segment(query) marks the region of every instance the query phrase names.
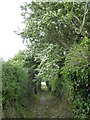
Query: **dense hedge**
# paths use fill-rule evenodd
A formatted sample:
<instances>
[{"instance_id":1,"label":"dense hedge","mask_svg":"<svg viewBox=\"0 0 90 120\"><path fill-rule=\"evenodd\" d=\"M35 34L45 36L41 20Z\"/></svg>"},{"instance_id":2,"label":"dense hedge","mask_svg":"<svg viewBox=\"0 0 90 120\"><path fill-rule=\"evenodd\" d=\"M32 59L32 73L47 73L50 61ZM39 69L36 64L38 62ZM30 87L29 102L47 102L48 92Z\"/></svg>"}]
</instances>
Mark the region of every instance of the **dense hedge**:
<instances>
[{"instance_id":1,"label":"dense hedge","mask_svg":"<svg viewBox=\"0 0 90 120\"><path fill-rule=\"evenodd\" d=\"M68 53L68 54L65 61L65 65L62 69L63 78L65 79L66 83L68 83L69 88L70 92L70 99L73 101L74 105L74 111L76 115L76 117L85 118L85 117L89 117L89 112L90 104L89 100L90 94L89 95L90 89L89 87L90 83L88 77L90 69L88 61L89 59L89 52L88 48L89 42L90 39L89 39L85 37L81 44L79 45L77 45L73 48L72 49L70 53Z\"/></svg>"},{"instance_id":2,"label":"dense hedge","mask_svg":"<svg viewBox=\"0 0 90 120\"><path fill-rule=\"evenodd\" d=\"M4 110L8 110L8 107L13 106L15 106L16 103L23 105L25 104L24 100L30 97L32 92L30 88L30 82L28 72L26 68L24 67L25 61L24 62L24 58L23 54L24 55L23 51L20 51L15 57L11 59L6 62L3 62L2 69L2 90L3 106L3 113L4 111ZM6 112L5 113L6 115Z\"/></svg>"},{"instance_id":3,"label":"dense hedge","mask_svg":"<svg viewBox=\"0 0 90 120\"><path fill-rule=\"evenodd\" d=\"M16 101L21 102L23 98L24 98L27 93L27 87L28 77L25 68L24 70L22 66L18 66L20 65L18 63L14 63L9 61L5 63L3 63L2 74L3 78L2 76L3 89L2 94L3 92L3 105L4 109L7 109L8 105L14 104L12 103Z\"/></svg>"}]
</instances>

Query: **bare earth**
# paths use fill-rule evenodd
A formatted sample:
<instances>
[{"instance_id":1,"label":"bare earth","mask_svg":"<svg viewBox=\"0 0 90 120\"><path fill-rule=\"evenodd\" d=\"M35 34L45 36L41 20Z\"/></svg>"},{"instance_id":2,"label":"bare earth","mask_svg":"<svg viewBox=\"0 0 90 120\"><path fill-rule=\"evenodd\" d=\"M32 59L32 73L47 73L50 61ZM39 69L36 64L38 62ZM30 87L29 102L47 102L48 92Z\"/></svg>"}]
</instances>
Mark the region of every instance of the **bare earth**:
<instances>
[{"instance_id":1,"label":"bare earth","mask_svg":"<svg viewBox=\"0 0 90 120\"><path fill-rule=\"evenodd\" d=\"M43 92L38 96L38 100L37 98L36 100L31 102L30 100L30 105L28 104L29 105L28 108L25 108L26 113L25 111L24 114L22 112L22 116L23 114L25 118L73 118L73 113L72 106L74 106L70 103L69 103L68 99L68 95L67 94L62 97L62 99L56 97L52 95L50 95L52 94L47 92Z\"/></svg>"},{"instance_id":2,"label":"bare earth","mask_svg":"<svg viewBox=\"0 0 90 120\"><path fill-rule=\"evenodd\" d=\"M42 96L40 98L40 103L39 114L38 118L45 118L45 114L46 104L45 92L42 92Z\"/></svg>"}]
</instances>

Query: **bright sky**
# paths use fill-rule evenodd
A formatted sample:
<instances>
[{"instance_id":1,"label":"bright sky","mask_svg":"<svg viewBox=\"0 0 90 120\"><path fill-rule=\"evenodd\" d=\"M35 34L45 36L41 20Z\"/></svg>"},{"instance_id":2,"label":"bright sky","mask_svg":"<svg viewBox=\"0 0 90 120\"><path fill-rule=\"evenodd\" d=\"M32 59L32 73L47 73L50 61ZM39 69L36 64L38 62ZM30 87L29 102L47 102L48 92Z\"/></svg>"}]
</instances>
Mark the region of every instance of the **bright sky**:
<instances>
[{"instance_id":1,"label":"bright sky","mask_svg":"<svg viewBox=\"0 0 90 120\"><path fill-rule=\"evenodd\" d=\"M17 35L12 31L18 30L18 25L20 28L20 25L22 29L23 25L22 27L21 23L23 20L23 18L21 16L21 12L20 5L22 5L22 3L30 1L31 0L1 0L0 3L0 57L3 57L4 59L5 60L9 60L7 59L12 57L17 53L18 53L19 50L25 49L25 45L22 42L22 38L19 38L21 37Z\"/></svg>"},{"instance_id":2,"label":"bright sky","mask_svg":"<svg viewBox=\"0 0 90 120\"><path fill-rule=\"evenodd\" d=\"M46 85L46 82L41 82L42 85Z\"/></svg>"}]
</instances>

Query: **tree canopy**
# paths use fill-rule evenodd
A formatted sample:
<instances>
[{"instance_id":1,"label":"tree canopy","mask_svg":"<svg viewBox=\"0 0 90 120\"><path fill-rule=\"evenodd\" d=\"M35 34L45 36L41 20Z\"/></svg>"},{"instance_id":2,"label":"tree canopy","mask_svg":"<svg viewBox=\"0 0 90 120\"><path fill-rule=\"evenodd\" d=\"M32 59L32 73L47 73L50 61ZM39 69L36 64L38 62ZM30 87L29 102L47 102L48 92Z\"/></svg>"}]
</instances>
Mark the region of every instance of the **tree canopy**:
<instances>
[{"instance_id":1,"label":"tree canopy","mask_svg":"<svg viewBox=\"0 0 90 120\"><path fill-rule=\"evenodd\" d=\"M71 92L70 97L74 100L75 106L76 111L75 112L77 116L80 115L83 117L88 116L89 112L89 105L90 105L88 101L89 99L89 92L88 94L89 89L88 72L88 68L89 52L88 47L90 39L89 38L89 6L88 2L77 3L78 2L33 2L29 4L26 3L24 6L21 6L22 12L22 16L24 16L25 28L21 33L21 37L29 43L32 45L28 45L28 49L30 49L30 54L33 54L35 61L40 60L40 63L37 68L38 73L35 78L41 79L46 81L49 80L52 86L52 92L55 93L60 96L65 91L62 89L66 89L65 85L67 85Z\"/></svg>"}]
</instances>

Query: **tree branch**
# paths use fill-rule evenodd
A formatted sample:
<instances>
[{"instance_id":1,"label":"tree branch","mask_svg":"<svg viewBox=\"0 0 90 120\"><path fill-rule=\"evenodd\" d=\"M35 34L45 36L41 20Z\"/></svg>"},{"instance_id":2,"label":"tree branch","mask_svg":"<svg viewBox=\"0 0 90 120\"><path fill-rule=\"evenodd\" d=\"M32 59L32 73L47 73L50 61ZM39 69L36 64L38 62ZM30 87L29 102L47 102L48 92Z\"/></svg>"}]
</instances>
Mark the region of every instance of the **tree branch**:
<instances>
[{"instance_id":1,"label":"tree branch","mask_svg":"<svg viewBox=\"0 0 90 120\"><path fill-rule=\"evenodd\" d=\"M82 30L85 23L85 18L88 11L87 10L87 4L86 2L85 8L83 20L82 25L80 27L79 34L80 34Z\"/></svg>"},{"instance_id":2,"label":"tree branch","mask_svg":"<svg viewBox=\"0 0 90 120\"><path fill-rule=\"evenodd\" d=\"M71 11L72 13L74 5L74 0L73 1Z\"/></svg>"},{"instance_id":3,"label":"tree branch","mask_svg":"<svg viewBox=\"0 0 90 120\"><path fill-rule=\"evenodd\" d=\"M74 17L78 22L81 26L81 22L79 18L75 15L74 14Z\"/></svg>"}]
</instances>

